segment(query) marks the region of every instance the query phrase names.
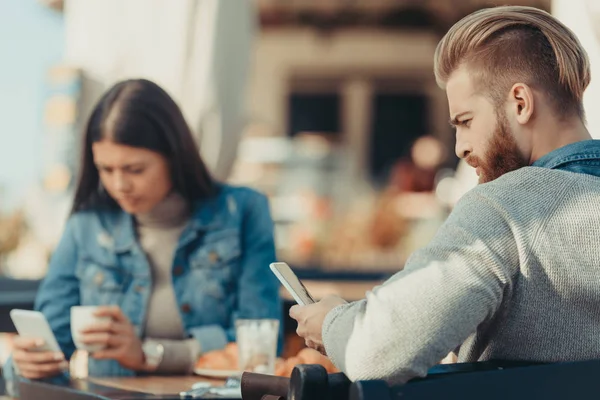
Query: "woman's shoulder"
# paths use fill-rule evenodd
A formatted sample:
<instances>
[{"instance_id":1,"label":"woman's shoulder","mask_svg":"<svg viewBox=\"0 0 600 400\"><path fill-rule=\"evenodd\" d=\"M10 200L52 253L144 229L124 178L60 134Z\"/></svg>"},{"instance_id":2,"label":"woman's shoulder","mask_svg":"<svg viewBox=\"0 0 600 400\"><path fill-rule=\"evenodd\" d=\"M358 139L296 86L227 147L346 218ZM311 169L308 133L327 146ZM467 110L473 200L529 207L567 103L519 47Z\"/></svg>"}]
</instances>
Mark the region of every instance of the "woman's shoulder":
<instances>
[{"instance_id":1,"label":"woman's shoulder","mask_svg":"<svg viewBox=\"0 0 600 400\"><path fill-rule=\"evenodd\" d=\"M258 191L249 187L220 183L216 185L216 193L210 200L201 201L196 204L193 218L199 223L204 226L211 226L225 223L226 225L240 223L243 217L249 213L270 214L268 201L266 196Z\"/></svg>"},{"instance_id":2,"label":"woman's shoulder","mask_svg":"<svg viewBox=\"0 0 600 400\"><path fill-rule=\"evenodd\" d=\"M232 197L241 202L252 203L266 201L267 197L262 193L255 189L245 186L240 186L222 183L216 184L218 193L216 196L222 200L228 197Z\"/></svg>"},{"instance_id":3,"label":"woman's shoulder","mask_svg":"<svg viewBox=\"0 0 600 400\"><path fill-rule=\"evenodd\" d=\"M91 230L103 230L101 231L111 230L120 224L125 214L122 210L98 209L87 209L74 212L69 217L67 221L67 228L77 231L84 229L88 232Z\"/></svg>"}]
</instances>

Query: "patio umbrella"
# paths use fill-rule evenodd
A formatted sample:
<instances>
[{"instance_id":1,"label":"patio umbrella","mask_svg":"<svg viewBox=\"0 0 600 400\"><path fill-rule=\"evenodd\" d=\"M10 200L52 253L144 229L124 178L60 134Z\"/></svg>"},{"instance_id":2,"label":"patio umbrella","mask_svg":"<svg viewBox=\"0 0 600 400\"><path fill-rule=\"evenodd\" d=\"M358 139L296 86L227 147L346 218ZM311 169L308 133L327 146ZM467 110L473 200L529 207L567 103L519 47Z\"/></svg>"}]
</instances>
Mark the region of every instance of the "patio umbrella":
<instances>
[{"instance_id":1,"label":"patio umbrella","mask_svg":"<svg viewBox=\"0 0 600 400\"><path fill-rule=\"evenodd\" d=\"M82 68L85 78L83 90L84 107L87 112L104 90L118 80L136 77L143 77L154 81L166 89L180 105L197 139L202 155L217 178L227 178L237 152L237 148L244 122L245 88L249 69L256 24L254 5L249 1L193 0L88 0L84 1L66 0L64 8L66 36L66 63Z\"/></svg>"}]
</instances>

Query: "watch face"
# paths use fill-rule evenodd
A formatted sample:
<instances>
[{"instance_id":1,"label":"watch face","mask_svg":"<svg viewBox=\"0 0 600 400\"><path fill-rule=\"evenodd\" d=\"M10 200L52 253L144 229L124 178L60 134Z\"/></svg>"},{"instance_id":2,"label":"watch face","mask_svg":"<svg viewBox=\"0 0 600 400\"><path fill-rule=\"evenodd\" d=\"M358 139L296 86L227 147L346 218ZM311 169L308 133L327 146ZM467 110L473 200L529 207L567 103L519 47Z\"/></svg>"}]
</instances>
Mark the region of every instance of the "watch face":
<instances>
[{"instance_id":1,"label":"watch face","mask_svg":"<svg viewBox=\"0 0 600 400\"><path fill-rule=\"evenodd\" d=\"M142 347L146 360L146 362L149 366L154 367L158 366L162 360L164 351L164 349L162 345L158 343L152 342L145 342Z\"/></svg>"}]
</instances>

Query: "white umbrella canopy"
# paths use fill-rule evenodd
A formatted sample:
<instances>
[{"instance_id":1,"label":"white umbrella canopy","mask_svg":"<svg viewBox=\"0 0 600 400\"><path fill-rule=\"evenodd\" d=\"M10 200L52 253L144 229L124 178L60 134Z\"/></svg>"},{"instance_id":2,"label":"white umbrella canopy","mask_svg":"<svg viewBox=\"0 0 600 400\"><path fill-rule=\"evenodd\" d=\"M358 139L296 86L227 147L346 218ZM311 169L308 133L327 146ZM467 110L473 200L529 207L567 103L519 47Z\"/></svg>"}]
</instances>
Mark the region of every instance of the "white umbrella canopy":
<instances>
[{"instance_id":1,"label":"white umbrella canopy","mask_svg":"<svg viewBox=\"0 0 600 400\"><path fill-rule=\"evenodd\" d=\"M166 89L177 101L196 136L202 155L217 179L226 179L235 158L244 120L245 91L256 28L256 13L252 2L239 0L222 1L218 0L66 0L64 8L66 36L66 62L82 69L88 82L84 87L84 109L88 110L106 88L122 79L140 77L152 80Z\"/></svg>"},{"instance_id":2,"label":"white umbrella canopy","mask_svg":"<svg viewBox=\"0 0 600 400\"><path fill-rule=\"evenodd\" d=\"M257 28L257 16L252 2L247 0L224 1L220 0L202 0L197 2L195 23L193 23L195 43L190 49L191 56L186 75L189 83L196 82L196 87L207 87L205 91L185 90L183 98L187 112L191 117L190 121L195 121L203 155L206 161L218 178L225 179L229 174L237 154L237 149L245 123L245 103L246 97L244 91L249 77L252 54L254 50L253 43Z\"/></svg>"}]
</instances>

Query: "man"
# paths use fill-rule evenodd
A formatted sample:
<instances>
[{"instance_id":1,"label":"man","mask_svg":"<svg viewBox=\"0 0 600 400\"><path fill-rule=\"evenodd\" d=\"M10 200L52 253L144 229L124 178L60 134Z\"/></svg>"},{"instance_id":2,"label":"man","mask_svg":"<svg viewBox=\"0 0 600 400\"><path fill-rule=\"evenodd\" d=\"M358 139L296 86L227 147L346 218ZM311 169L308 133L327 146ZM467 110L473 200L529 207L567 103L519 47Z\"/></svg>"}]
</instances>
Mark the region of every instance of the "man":
<instances>
[{"instance_id":1,"label":"man","mask_svg":"<svg viewBox=\"0 0 600 400\"><path fill-rule=\"evenodd\" d=\"M585 126L582 96L591 78L587 55L571 31L546 12L530 7L498 7L475 12L454 25L438 45L435 56L435 75L440 86L446 90L452 123L456 128L456 153L476 169L481 184L464 196L430 244L412 255L403 270L366 295L366 299L348 304L334 295L314 305L293 307L289 314L299 322L297 333L312 347L324 350L335 364L352 379L384 379L394 385L422 375L454 349L462 362L496 359L540 361L545 362L600 358L600 141L592 140Z\"/></svg>"}]
</instances>

